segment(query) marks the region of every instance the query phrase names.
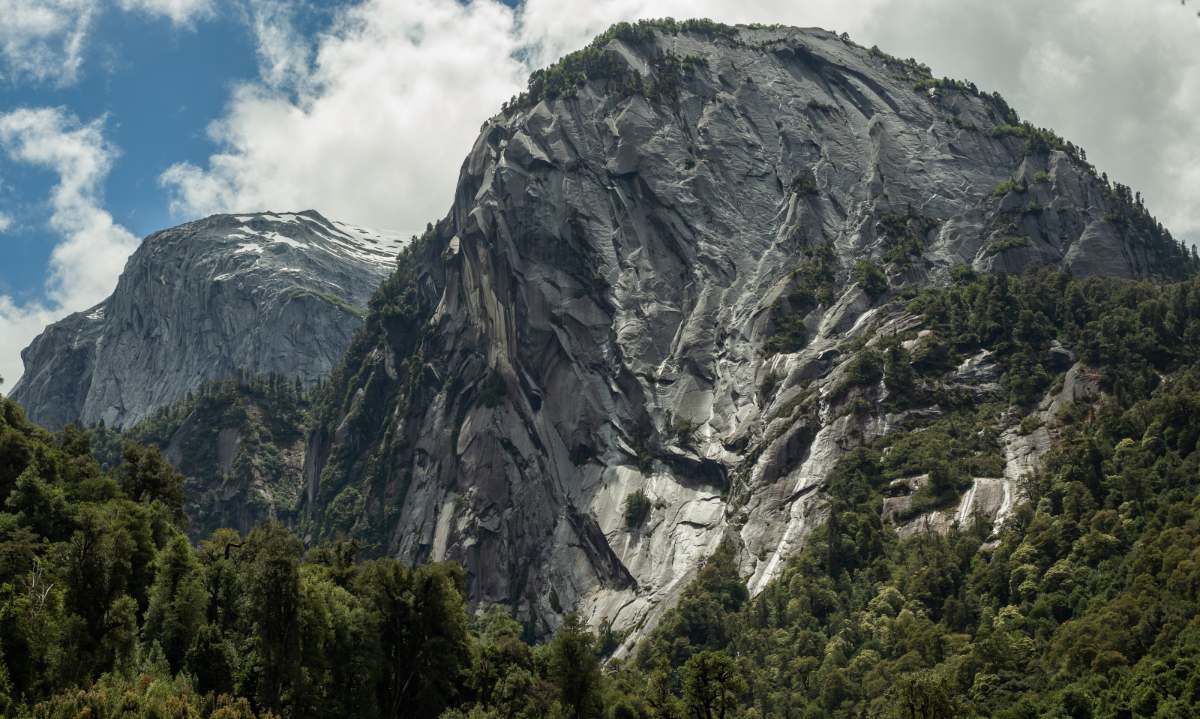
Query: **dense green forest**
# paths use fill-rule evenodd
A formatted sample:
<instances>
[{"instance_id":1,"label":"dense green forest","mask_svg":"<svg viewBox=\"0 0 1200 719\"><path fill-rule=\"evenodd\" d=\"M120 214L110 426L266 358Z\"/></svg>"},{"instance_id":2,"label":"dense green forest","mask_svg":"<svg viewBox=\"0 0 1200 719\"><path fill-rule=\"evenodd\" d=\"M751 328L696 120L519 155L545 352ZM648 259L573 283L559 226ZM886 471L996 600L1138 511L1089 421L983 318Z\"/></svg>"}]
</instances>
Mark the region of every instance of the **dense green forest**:
<instances>
[{"instance_id":1,"label":"dense green forest","mask_svg":"<svg viewBox=\"0 0 1200 719\"><path fill-rule=\"evenodd\" d=\"M499 606L472 613L463 598L464 576L454 564L408 567L388 559L364 560L348 541L307 547L280 524L266 523L245 535L220 529L194 546L185 535L183 481L155 449L126 441L112 460L112 439L73 427L54 435L28 423L15 403L0 402L0 713L24 717L696 717L1192 717L1200 713L1200 422L1200 280L1167 285L1099 279L1080 280L1047 271L1020 277L959 275L951 285L904 299L932 330L914 357L892 344L873 363L898 398L934 389L931 379L977 348L992 348L1004 371L1002 407L1026 408L1058 380L1052 346L1059 342L1100 374L1105 396L1094 404L1067 407L1053 420L1059 440L1043 471L1022 486L1027 499L997 532L982 523L903 539L880 516L882 489L897 472L938 469L950 491L994 460L989 435L1009 412L960 407L951 421L893 436L848 455L826 482L831 516L768 589L751 599L736 570L736 548L725 546L705 565L684 597L627 659L608 659L620 637L591 633L573 617L545 644L528 643L526 630Z\"/></svg>"},{"instance_id":2,"label":"dense green forest","mask_svg":"<svg viewBox=\"0 0 1200 719\"><path fill-rule=\"evenodd\" d=\"M189 519L187 534L194 540L203 538L220 527L233 527L245 530L270 518L294 524L301 493L304 443L311 426L311 409L322 386L307 387L276 375L258 376L244 374L229 379L204 383L179 402L159 409L145 420L123 432L123 437L162 449L185 476L185 510ZM103 466L114 466L120 458L120 433L95 430L94 442L105 443L109 451L99 453Z\"/></svg>"}]
</instances>

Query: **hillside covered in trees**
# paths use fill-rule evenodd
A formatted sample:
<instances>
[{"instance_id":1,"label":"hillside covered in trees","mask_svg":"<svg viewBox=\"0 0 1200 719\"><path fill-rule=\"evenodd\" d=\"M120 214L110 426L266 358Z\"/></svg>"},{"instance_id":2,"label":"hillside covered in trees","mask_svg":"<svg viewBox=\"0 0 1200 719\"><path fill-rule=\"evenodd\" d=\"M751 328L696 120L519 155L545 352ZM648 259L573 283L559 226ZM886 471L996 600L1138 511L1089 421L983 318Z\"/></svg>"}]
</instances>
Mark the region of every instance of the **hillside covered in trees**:
<instances>
[{"instance_id":1,"label":"hillside covered in trees","mask_svg":"<svg viewBox=\"0 0 1200 719\"><path fill-rule=\"evenodd\" d=\"M358 546L345 540L308 547L279 524L265 523L245 534L219 529L194 546L186 539L182 479L156 450L126 441L119 461L96 461L112 449L74 426L53 435L29 423L11 400L0 406L0 714L17 717L662 717L1191 717L1200 711L1200 410L1200 280L1170 284L1088 279L1043 272L1019 277L961 274L953 284L904 299L930 328L921 358L896 358L897 346L881 351L878 378L904 394L935 390L938 369L983 346L999 357L1008 401L956 408L955 419L897 434L845 456L827 482L830 517L766 589L752 599L727 547L710 558L682 599L630 655L611 658L622 638L570 618L550 641L537 645L501 605L468 611L462 569L450 563L410 567L386 558L360 562ZM1054 342L1066 346L1100 377L1100 399L1064 406L1052 420L1058 439L1042 471L1024 481L1020 505L999 528L980 521L901 537L879 510L892 477L922 470L945 480L923 500L932 509L951 501L990 451L986 435L1062 378L1050 360Z\"/></svg>"}]
</instances>

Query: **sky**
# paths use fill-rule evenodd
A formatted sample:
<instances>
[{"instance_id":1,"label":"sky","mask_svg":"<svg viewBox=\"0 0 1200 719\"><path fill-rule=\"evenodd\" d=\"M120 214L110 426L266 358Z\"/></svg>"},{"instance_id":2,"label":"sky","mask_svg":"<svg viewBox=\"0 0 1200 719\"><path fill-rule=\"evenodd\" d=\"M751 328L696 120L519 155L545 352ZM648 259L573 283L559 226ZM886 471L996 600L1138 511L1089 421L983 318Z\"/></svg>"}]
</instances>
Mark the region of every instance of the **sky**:
<instances>
[{"instance_id":1,"label":"sky","mask_svg":"<svg viewBox=\"0 0 1200 719\"><path fill-rule=\"evenodd\" d=\"M319 210L327 216L366 227L412 232L441 217L450 205L458 170L483 121L523 87L529 72L582 45L615 21L666 16L826 27L898 56L918 58L939 75L968 79L1004 95L1023 117L1082 145L1098 169L1144 193L1147 205L1178 237L1200 243L1200 3L1184 0L554 0L0 0L0 376L10 388L22 372L19 352L49 323L92 306L110 293L128 256L151 232L216 212Z\"/></svg>"}]
</instances>

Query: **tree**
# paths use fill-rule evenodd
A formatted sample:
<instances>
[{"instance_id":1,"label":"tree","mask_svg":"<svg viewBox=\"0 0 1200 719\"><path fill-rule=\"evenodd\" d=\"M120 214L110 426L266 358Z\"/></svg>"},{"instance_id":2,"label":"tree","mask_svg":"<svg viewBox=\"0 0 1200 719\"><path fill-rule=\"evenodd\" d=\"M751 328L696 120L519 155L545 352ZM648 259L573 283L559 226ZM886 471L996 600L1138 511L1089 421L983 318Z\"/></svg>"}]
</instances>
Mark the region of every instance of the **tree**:
<instances>
[{"instance_id":1,"label":"tree","mask_svg":"<svg viewBox=\"0 0 1200 719\"><path fill-rule=\"evenodd\" d=\"M642 526L651 513L652 503L647 494L641 488L626 496L624 504L624 515L627 528L632 531Z\"/></svg>"},{"instance_id":2,"label":"tree","mask_svg":"<svg viewBox=\"0 0 1200 719\"><path fill-rule=\"evenodd\" d=\"M896 342L888 346L884 351L884 374L885 384L890 391L901 398L906 398L912 391L915 381L915 375L912 365L912 358L900 343Z\"/></svg>"},{"instance_id":3,"label":"tree","mask_svg":"<svg viewBox=\"0 0 1200 719\"><path fill-rule=\"evenodd\" d=\"M78 510L74 530L67 540L58 545L61 553L57 559L65 580L65 607L74 615L67 624L68 642L74 655L66 668L75 675L85 677L112 669L115 661L129 649L129 637L136 638L136 610L143 600L151 580L150 568L155 550L152 533L145 510L124 500L81 506Z\"/></svg>"},{"instance_id":4,"label":"tree","mask_svg":"<svg viewBox=\"0 0 1200 719\"><path fill-rule=\"evenodd\" d=\"M302 548L300 541L278 522L268 522L253 530L247 537L244 556L248 558L243 581L243 615L251 622L251 633L256 655L257 698L260 704L274 711L281 711L297 677L299 657L298 612L299 608L299 567Z\"/></svg>"},{"instance_id":5,"label":"tree","mask_svg":"<svg viewBox=\"0 0 1200 719\"><path fill-rule=\"evenodd\" d=\"M183 477L169 464L156 447L140 445L127 440L123 449L123 462L118 471L118 482L123 492L134 501L148 503L159 501L165 505L173 516L179 519L183 519Z\"/></svg>"},{"instance_id":6,"label":"tree","mask_svg":"<svg viewBox=\"0 0 1200 719\"><path fill-rule=\"evenodd\" d=\"M741 696L747 689L746 681L741 675L735 661L724 651L706 650L693 655L682 669L684 700L687 712L696 719L723 719L737 708Z\"/></svg>"},{"instance_id":7,"label":"tree","mask_svg":"<svg viewBox=\"0 0 1200 719\"><path fill-rule=\"evenodd\" d=\"M394 560L377 560L364 564L359 577L358 591L366 603L377 640L379 675L376 687L378 705L384 717L417 716L437 716L457 697L465 683L465 673L471 663L466 607L459 589L463 581L462 568L451 564L428 565L410 570Z\"/></svg>"},{"instance_id":8,"label":"tree","mask_svg":"<svg viewBox=\"0 0 1200 719\"><path fill-rule=\"evenodd\" d=\"M893 719L941 719L958 715L957 709L944 680L932 672L921 672L903 676L893 689L888 716Z\"/></svg>"},{"instance_id":9,"label":"tree","mask_svg":"<svg viewBox=\"0 0 1200 719\"><path fill-rule=\"evenodd\" d=\"M198 630L189 648L186 661L189 672L195 679L197 690L205 693L228 694L233 692L234 661L235 651L230 642L215 624L202 624Z\"/></svg>"},{"instance_id":10,"label":"tree","mask_svg":"<svg viewBox=\"0 0 1200 719\"><path fill-rule=\"evenodd\" d=\"M62 487L43 478L43 473L40 462L33 458L16 479L14 485L5 502L6 508L18 516L21 523L40 536L52 539L61 539L69 533L73 524L67 499Z\"/></svg>"},{"instance_id":11,"label":"tree","mask_svg":"<svg viewBox=\"0 0 1200 719\"><path fill-rule=\"evenodd\" d=\"M603 707L600 694L601 678L599 661L594 649L594 639L578 615L568 614L549 648L551 678L559 689L561 701L568 715L574 719L585 719L601 716Z\"/></svg>"},{"instance_id":12,"label":"tree","mask_svg":"<svg viewBox=\"0 0 1200 719\"><path fill-rule=\"evenodd\" d=\"M853 279L866 294L873 300L877 299L886 293L889 287L887 277L879 266L872 261L863 259L857 262L853 268Z\"/></svg>"},{"instance_id":13,"label":"tree","mask_svg":"<svg viewBox=\"0 0 1200 719\"><path fill-rule=\"evenodd\" d=\"M155 578L150 590L143 631L147 640L158 642L171 668L178 672L182 667L183 661L204 619L208 599L200 574L200 566L185 536L177 532L159 552L154 565Z\"/></svg>"}]
</instances>

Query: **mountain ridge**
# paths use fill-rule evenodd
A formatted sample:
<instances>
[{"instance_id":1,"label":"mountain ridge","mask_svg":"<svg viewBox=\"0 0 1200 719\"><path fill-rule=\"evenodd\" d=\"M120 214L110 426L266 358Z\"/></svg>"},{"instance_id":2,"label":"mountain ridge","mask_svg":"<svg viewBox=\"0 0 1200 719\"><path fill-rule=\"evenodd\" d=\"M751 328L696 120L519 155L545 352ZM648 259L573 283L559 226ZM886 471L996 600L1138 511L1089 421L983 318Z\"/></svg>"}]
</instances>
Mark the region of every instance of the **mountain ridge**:
<instances>
[{"instance_id":1,"label":"mountain ridge","mask_svg":"<svg viewBox=\"0 0 1200 719\"><path fill-rule=\"evenodd\" d=\"M216 216L152 236L151 250L211 230L232 267L193 256L158 259L200 269L194 287L163 316L178 329L203 324L186 302L232 282L277 282L293 268L270 258L336 256L335 267L369 265L379 289L309 273L300 294L321 310L322 330L310 333L313 367L273 364L287 316L230 310L227 321L268 331L263 350L236 358L178 345L212 365L199 373L166 367L167 355L151 353L138 371L169 386L129 409L119 381L95 388L90 360L113 300L52 327L28 350L45 368L13 393L30 401L34 418L132 427L208 382L235 375L298 377L306 388L330 370L300 462L290 439L284 473L263 471L258 440L215 464L256 468L230 484L228 471L189 477L191 486L216 488L191 510L208 518L291 518L309 542L349 535L371 551L415 562L455 559L465 564L473 602L509 604L541 636L575 608L590 622L631 632L649 626L720 543L732 541L751 594L762 592L828 511L822 488L838 459L854 447L945 414L937 393L897 410L881 359L901 337L904 352L931 354L938 344L904 300L965 273L1017 273L1047 265L1078 276L1179 277L1196 263L1147 212L1130 189L1097 175L1080 147L1022 121L1003 99L823 30L663 21L615 26L586 48L531 76L528 88L488 121L465 160L451 213L405 249L397 267L367 240L397 249L401 242L328 221L315 212ZM233 447L262 430L228 423L225 412L260 417L262 407L242 396L214 409L225 439L158 423L153 434L172 458ZM1019 474L1034 468L1046 447L1009 432L1003 476L974 478L990 520L1010 512ZM999 368L982 354L942 370L941 384L982 401L1008 390L1028 403L1042 399L1027 389L1001 388ZM145 267L120 285L114 299L154 284ZM67 398L36 394L55 380L66 386ZM129 267L156 266L139 255ZM629 503L645 506L633 522ZM290 297L286 281L272 295Z\"/></svg>"},{"instance_id":2,"label":"mountain ridge","mask_svg":"<svg viewBox=\"0 0 1200 719\"><path fill-rule=\"evenodd\" d=\"M464 163L452 211L415 244L372 302L372 313L337 371L308 450L301 528L315 539L347 534L411 562L454 559L465 564L472 601L510 605L543 636L573 607L592 623L635 633L671 602L699 565L723 540L737 543L739 568L755 592L766 586L827 511L820 486L843 452L941 410L935 405L892 413L861 350L921 329L921 320L893 300L962 271L1015 273L1047 264L1081 276L1178 277L1193 262L1127 189L1099 177L1078 148L1051 133L1020 122L1008 104L965 83L933 79L922 65L887 57L827 31L669 23L618 26L582 51L531 77L529 90L486 123ZM629 526L622 508L639 491L652 503L646 527ZM974 374L951 367L947 381L971 393Z\"/></svg>"},{"instance_id":3,"label":"mountain ridge","mask_svg":"<svg viewBox=\"0 0 1200 719\"><path fill-rule=\"evenodd\" d=\"M206 381L233 378L239 371L259 375L279 374L312 385L333 367L360 321L370 295L392 266L404 241L394 235L355 228L326 218L312 210L299 213L261 213L216 215L150 235L132 255L112 295L94 307L51 325L21 353L27 369L9 396L24 405L34 421L55 428L74 422L89 425L101 422L116 428L131 427L157 409L179 401Z\"/></svg>"}]
</instances>

